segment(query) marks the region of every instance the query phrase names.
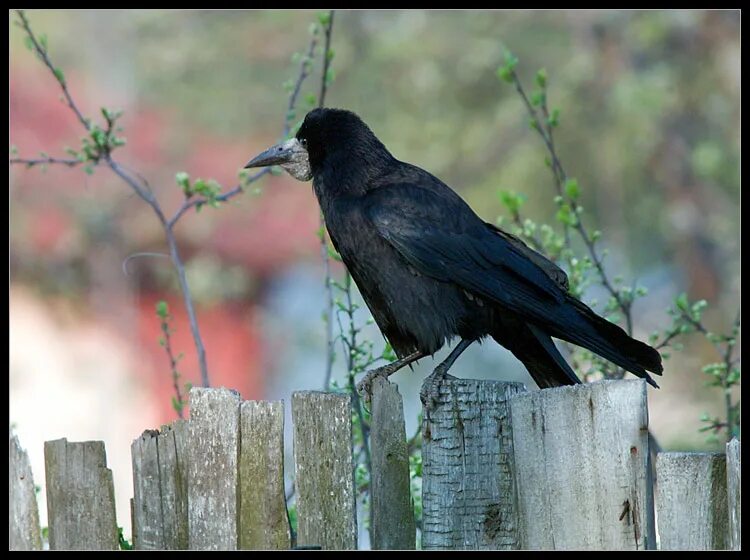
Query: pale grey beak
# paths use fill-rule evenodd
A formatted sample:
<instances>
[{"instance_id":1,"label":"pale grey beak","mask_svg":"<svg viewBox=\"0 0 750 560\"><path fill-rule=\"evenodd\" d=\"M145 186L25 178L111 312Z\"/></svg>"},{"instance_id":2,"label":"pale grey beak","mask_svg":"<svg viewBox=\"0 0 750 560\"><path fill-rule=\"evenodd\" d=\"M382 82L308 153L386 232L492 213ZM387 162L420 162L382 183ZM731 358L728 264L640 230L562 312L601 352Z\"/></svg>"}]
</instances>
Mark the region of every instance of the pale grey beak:
<instances>
[{"instance_id":1,"label":"pale grey beak","mask_svg":"<svg viewBox=\"0 0 750 560\"><path fill-rule=\"evenodd\" d=\"M245 168L265 167L275 165L279 165L294 177L301 181L308 181L313 176L310 168L307 150L295 137L276 145L264 151L248 162L245 166Z\"/></svg>"}]
</instances>

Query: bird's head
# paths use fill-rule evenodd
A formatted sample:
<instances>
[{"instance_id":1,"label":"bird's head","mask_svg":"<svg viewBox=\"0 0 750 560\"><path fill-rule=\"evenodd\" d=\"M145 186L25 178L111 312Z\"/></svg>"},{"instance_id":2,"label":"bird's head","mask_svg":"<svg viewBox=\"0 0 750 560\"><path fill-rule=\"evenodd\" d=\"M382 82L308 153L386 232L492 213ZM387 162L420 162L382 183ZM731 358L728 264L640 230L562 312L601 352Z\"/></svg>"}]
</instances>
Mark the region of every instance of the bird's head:
<instances>
[{"instance_id":1,"label":"bird's head","mask_svg":"<svg viewBox=\"0 0 750 560\"><path fill-rule=\"evenodd\" d=\"M301 181L308 181L324 169L326 165L341 160L358 161L364 164L377 156L390 158L391 156L365 123L354 112L338 109L317 108L308 113L295 137L280 143L262 152L246 164L244 168L253 168L279 165L295 178Z\"/></svg>"}]
</instances>

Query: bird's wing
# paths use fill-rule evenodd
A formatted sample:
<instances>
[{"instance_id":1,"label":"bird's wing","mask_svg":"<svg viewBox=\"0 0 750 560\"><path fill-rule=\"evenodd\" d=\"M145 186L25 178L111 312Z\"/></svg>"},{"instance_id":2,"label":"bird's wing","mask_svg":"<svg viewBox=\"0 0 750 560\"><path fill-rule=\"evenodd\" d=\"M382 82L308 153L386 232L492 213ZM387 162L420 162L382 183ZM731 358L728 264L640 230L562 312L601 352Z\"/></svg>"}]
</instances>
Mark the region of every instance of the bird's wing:
<instances>
[{"instance_id":1,"label":"bird's wing","mask_svg":"<svg viewBox=\"0 0 750 560\"><path fill-rule=\"evenodd\" d=\"M560 285L513 243L486 226L455 193L446 194L412 184L394 184L367 193L364 211L381 236L391 244L407 262L426 275L441 281L453 282L468 290L525 315L542 318L549 312L549 306L565 302L565 294Z\"/></svg>"},{"instance_id":2,"label":"bird's wing","mask_svg":"<svg viewBox=\"0 0 750 560\"><path fill-rule=\"evenodd\" d=\"M530 248L520 238L502 230L491 223L485 224L498 234L503 237L536 264L566 292L569 288L569 282L568 277L564 270L543 255Z\"/></svg>"}]
</instances>

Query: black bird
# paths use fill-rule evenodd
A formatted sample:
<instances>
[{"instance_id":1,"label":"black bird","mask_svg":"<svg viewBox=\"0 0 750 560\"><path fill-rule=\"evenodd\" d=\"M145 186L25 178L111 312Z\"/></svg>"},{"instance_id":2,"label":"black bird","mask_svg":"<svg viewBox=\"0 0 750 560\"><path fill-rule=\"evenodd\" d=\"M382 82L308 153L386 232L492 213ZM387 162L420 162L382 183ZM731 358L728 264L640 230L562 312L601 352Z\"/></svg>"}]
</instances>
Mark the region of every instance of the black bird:
<instances>
[{"instance_id":1,"label":"black bird","mask_svg":"<svg viewBox=\"0 0 750 560\"><path fill-rule=\"evenodd\" d=\"M245 168L280 165L300 181L311 179L333 244L356 283L379 328L400 359L367 373L358 388L367 390L375 375L389 376L401 368L435 352L456 336L461 340L423 385L422 400L432 407L441 381L457 358L469 345L489 335L522 361L539 388L581 383L553 343L552 336L588 349L658 387L648 373L662 374L661 356L655 349L627 335L622 329L597 314L568 292L568 278L563 270L513 236L482 220L455 191L425 170L396 159L355 113L336 109L316 109L308 113L295 138L270 148L250 161Z\"/></svg>"}]
</instances>

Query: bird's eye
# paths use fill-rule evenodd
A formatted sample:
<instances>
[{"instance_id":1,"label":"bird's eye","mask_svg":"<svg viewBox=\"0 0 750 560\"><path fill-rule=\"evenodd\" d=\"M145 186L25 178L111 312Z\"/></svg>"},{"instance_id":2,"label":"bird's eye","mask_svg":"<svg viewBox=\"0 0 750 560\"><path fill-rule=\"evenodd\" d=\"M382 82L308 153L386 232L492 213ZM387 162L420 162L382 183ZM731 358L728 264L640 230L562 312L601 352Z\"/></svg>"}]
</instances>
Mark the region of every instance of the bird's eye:
<instances>
[{"instance_id":1,"label":"bird's eye","mask_svg":"<svg viewBox=\"0 0 750 560\"><path fill-rule=\"evenodd\" d=\"M304 138L300 138L299 141L303 148L307 148L307 140Z\"/></svg>"}]
</instances>

